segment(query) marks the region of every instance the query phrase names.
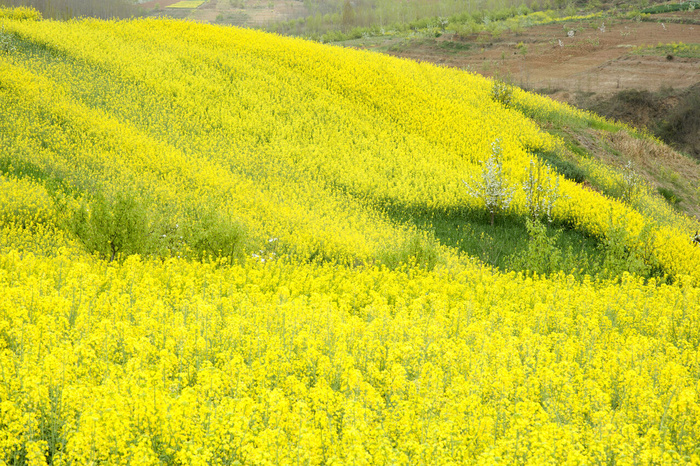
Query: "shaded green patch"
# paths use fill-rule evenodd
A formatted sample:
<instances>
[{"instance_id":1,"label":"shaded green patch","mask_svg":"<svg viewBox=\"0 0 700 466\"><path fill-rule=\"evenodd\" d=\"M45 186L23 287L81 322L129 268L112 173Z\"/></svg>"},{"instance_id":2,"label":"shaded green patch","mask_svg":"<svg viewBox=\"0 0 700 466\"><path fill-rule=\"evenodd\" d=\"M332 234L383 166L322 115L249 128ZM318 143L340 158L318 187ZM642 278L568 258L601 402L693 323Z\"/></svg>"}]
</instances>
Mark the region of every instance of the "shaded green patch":
<instances>
[{"instance_id":1,"label":"shaded green patch","mask_svg":"<svg viewBox=\"0 0 700 466\"><path fill-rule=\"evenodd\" d=\"M28 178L44 186L50 195L55 195L59 193L65 193L71 195L77 195L80 191L69 182L63 174L57 172L37 165L10 154L4 154L0 156L0 173L5 175L14 176L18 178Z\"/></svg>"},{"instance_id":2,"label":"shaded green patch","mask_svg":"<svg viewBox=\"0 0 700 466\"><path fill-rule=\"evenodd\" d=\"M700 2L696 2L690 1L691 2L676 3L657 5L652 6L641 10L641 13L648 14L655 14L672 12L681 11L686 11L698 8L700 8Z\"/></svg>"},{"instance_id":3,"label":"shaded green patch","mask_svg":"<svg viewBox=\"0 0 700 466\"><path fill-rule=\"evenodd\" d=\"M392 219L399 223L412 225L430 234L441 244L478 259L501 270L527 270L534 265L520 259L526 256L529 245L530 236L528 232L527 221L523 216L508 213L496 217L492 227L489 212L476 210L456 209L451 211L403 210L395 207L386 211ZM550 258L551 263L556 265L556 270L538 271L540 273L548 273L562 270L580 277L587 275L594 276L598 274L598 267L603 261L605 253L599 246L598 240L578 231L559 224L554 224L546 230L556 233L556 237L552 244L556 250L555 255L566 257L566 261Z\"/></svg>"},{"instance_id":4,"label":"shaded green patch","mask_svg":"<svg viewBox=\"0 0 700 466\"><path fill-rule=\"evenodd\" d=\"M537 151L536 155L567 179L579 183L586 181L587 175L585 170L574 162L563 158L559 156L554 152L548 151ZM578 146L570 146L573 148Z\"/></svg>"},{"instance_id":5,"label":"shaded green patch","mask_svg":"<svg viewBox=\"0 0 700 466\"><path fill-rule=\"evenodd\" d=\"M658 187L657 190L660 195L671 205L675 206L682 202L682 198L676 194L673 190L663 187Z\"/></svg>"}]
</instances>

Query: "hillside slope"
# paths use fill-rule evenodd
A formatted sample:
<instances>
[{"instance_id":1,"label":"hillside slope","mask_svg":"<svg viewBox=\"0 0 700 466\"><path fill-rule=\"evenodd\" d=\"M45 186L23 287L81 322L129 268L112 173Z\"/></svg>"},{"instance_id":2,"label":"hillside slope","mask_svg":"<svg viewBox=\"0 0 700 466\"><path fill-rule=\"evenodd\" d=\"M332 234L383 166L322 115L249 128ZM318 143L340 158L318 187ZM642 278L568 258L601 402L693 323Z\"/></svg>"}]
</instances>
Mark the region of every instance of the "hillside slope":
<instances>
[{"instance_id":1,"label":"hillside slope","mask_svg":"<svg viewBox=\"0 0 700 466\"><path fill-rule=\"evenodd\" d=\"M697 463L700 420L700 249L689 242L698 221L674 212L663 199L631 181L630 175L570 150L565 141L540 129L547 122L589 128L654 144L618 125L466 72L246 30L164 20L54 22L11 11L0 17L3 45L0 62L0 460L10 464L484 464ZM534 176L531 167L540 167L536 188L559 185L551 226L586 237L621 255L606 255L605 268L636 260L658 273L640 276L623 271L611 281L601 276L504 272L484 264L444 238L439 229L449 220L465 238L513 223L525 224L533 206L522 186ZM496 152L514 198L491 227L485 199L468 194ZM574 160L598 188L575 181L564 162ZM523 240L532 256L547 256L549 242Z\"/></svg>"},{"instance_id":2,"label":"hillside slope","mask_svg":"<svg viewBox=\"0 0 700 466\"><path fill-rule=\"evenodd\" d=\"M41 176L68 187L70 201L87 205L121 196L146 209L151 239L190 235L189 245L206 244L207 238L195 238L201 229L244 230L250 243L239 245L246 250L258 250L271 238L278 238L278 252L352 262L377 259L400 244L424 241L423 233L395 223L385 214L395 209L436 214L470 211L484 201L470 197L462 181L476 174L498 139L512 186L524 182L533 154L556 151L557 141L526 116L555 113L586 125L590 117L529 94L516 93L512 109L491 98L492 82L468 73L290 39L276 38L252 31L217 28L175 21L139 21L108 23L87 20L76 23L36 22L6 22L5 28L12 36L14 51L3 56L3 138L5 165L17 170L41 171ZM633 242L645 225L657 222L631 207L562 178L560 202L553 214L556 221L602 239L607 230L621 224ZM698 251L687 241L694 225L674 217L658 226L649 241L668 273L698 275ZM622 175L600 166L599 176L611 195L623 181ZM526 212L524 191L516 190L513 211ZM664 252L672 243L675 258Z\"/></svg>"}]
</instances>

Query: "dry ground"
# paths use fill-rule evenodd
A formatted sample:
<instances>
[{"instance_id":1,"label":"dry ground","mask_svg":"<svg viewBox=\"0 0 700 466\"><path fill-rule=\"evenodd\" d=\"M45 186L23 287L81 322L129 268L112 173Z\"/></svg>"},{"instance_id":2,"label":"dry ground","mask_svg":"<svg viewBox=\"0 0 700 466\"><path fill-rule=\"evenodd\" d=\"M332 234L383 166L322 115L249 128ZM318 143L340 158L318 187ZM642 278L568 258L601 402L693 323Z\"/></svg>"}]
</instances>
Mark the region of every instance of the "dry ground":
<instances>
[{"instance_id":1,"label":"dry ground","mask_svg":"<svg viewBox=\"0 0 700 466\"><path fill-rule=\"evenodd\" d=\"M700 81L700 58L688 58L674 57L671 61L664 56L641 56L630 53L634 48L673 42L700 43L700 10L683 14L699 24L685 24L616 20L605 25L604 32L599 29L600 20L582 21L534 27L519 33L506 33L496 40L484 36L458 37L448 34L436 39L438 47L423 45L401 47L386 52L394 55L468 69L489 76L495 75L532 89L551 89L552 97L562 100L569 100L569 94L578 91L610 94L625 89L634 89L655 91L663 87L685 88ZM472 47L465 52L447 53L439 45L439 41L455 41L471 43ZM575 31L573 38L568 36L570 29Z\"/></svg>"}]
</instances>

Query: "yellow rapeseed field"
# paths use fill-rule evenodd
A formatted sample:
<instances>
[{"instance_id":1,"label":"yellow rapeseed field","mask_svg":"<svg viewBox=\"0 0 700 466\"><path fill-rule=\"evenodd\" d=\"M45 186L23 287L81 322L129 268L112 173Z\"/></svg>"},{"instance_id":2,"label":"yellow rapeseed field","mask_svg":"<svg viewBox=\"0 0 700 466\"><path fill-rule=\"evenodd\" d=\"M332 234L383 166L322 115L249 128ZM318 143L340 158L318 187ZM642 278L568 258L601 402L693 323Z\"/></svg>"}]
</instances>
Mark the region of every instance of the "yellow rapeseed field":
<instances>
[{"instance_id":1,"label":"yellow rapeseed field","mask_svg":"<svg viewBox=\"0 0 700 466\"><path fill-rule=\"evenodd\" d=\"M525 115L546 111L583 119L590 116L516 89L511 107L491 98L493 82L466 72L246 30L166 20L48 22L27 10L0 9L0 90L0 464L372 465L382 464L700 464L700 249L689 242L693 220L660 222L621 199L614 199L562 178L553 219L601 240L621 228L631 248L643 237L673 284L626 274L616 282L554 274L546 278L496 270L441 243L428 231L392 218L393 211L439 214L483 210L485 201L470 196L462 181L479 175L497 140L502 150L504 171L513 187L525 182L533 152L556 151L560 143ZM625 175L589 161L599 178L614 187ZM518 189L512 204L513 215L528 215L525 194Z\"/></svg>"}]
</instances>

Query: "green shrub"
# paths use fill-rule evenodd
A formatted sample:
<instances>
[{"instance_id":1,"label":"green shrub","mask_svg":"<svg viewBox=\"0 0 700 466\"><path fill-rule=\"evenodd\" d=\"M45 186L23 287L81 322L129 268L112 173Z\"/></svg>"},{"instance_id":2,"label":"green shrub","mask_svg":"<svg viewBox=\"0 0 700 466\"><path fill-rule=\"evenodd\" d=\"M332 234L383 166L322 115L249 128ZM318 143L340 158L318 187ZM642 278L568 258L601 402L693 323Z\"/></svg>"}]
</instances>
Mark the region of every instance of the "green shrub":
<instances>
[{"instance_id":1,"label":"green shrub","mask_svg":"<svg viewBox=\"0 0 700 466\"><path fill-rule=\"evenodd\" d=\"M90 252L96 252L102 257L112 261L120 257L132 254L141 254L149 252L149 229L147 212L143 206L134 196L124 193L118 193L114 199L107 199L100 194L90 203L84 203L68 218L68 229L76 235Z\"/></svg>"},{"instance_id":2,"label":"green shrub","mask_svg":"<svg viewBox=\"0 0 700 466\"><path fill-rule=\"evenodd\" d=\"M78 208L67 211L66 229L76 235L90 252L97 252L101 257L111 261L133 254L146 254L165 257L171 256L192 257L202 260L225 258L230 261L242 256L246 245L246 231L242 224L215 210L193 210L185 215L176 215L163 206L159 206L159 210L155 212L147 210L144 202L130 193L118 193L114 198L108 199L101 195L97 196L90 202L82 202Z\"/></svg>"},{"instance_id":3,"label":"green shrub","mask_svg":"<svg viewBox=\"0 0 700 466\"><path fill-rule=\"evenodd\" d=\"M513 91L511 86L501 81L497 81L493 84L491 92L491 96L493 100L500 103L509 109L512 104L513 100Z\"/></svg>"},{"instance_id":4,"label":"green shrub","mask_svg":"<svg viewBox=\"0 0 700 466\"><path fill-rule=\"evenodd\" d=\"M3 26L0 30L0 53L6 54L15 52L16 48L12 34L6 33Z\"/></svg>"},{"instance_id":5,"label":"green shrub","mask_svg":"<svg viewBox=\"0 0 700 466\"><path fill-rule=\"evenodd\" d=\"M628 236L624 227L616 227L610 229L607 235L600 244L605 253L602 269L603 275L609 278L621 275L624 272L637 273L635 274L644 275L645 269L644 261L638 255L634 249L629 247L628 242Z\"/></svg>"},{"instance_id":6,"label":"green shrub","mask_svg":"<svg viewBox=\"0 0 700 466\"><path fill-rule=\"evenodd\" d=\"M510 260L509 268L516 270L523 270L541 275L548 275L561 271L572 272L577 268L577 262L582 262L575 259L571 250L564 255L558 245L561 232L557 231L550 235L547 226L539 221L528 218L526 224L528 235L528 242L526 248L513 256ZM587 257L582 261L587 262ZM586 264L578 264L580 267Z\"/></svg>"},{"instance_id":7,"label":"green shrub","mask_svg":"<svg viewBox=\"0 0 700 466\"><path fill-rule=\"evenodd\" d=\"M193 221L182 228L182 238L199 259L205 260L212 258L225 258L232 261L242 256L245 249L246 231L242 224L215 210L210 210L202 212L198 212L193 215Z\"/></svg>"},{"instance_id":8,"label":"green shrub","mask_svg":"<svg viewBox=\"0 0 700 466\"><path fill-rule=\"evenodd\" d=\"M664 272L653 252L653 227L647 224L636 238L630 236L623 225L611 226L606 236L601 242L600 247L604 253L604 258L601 267L601 275L605 278L613 278L621 275L626 272L643 277L664 277Z\"/></svg>"}]
</instances>

